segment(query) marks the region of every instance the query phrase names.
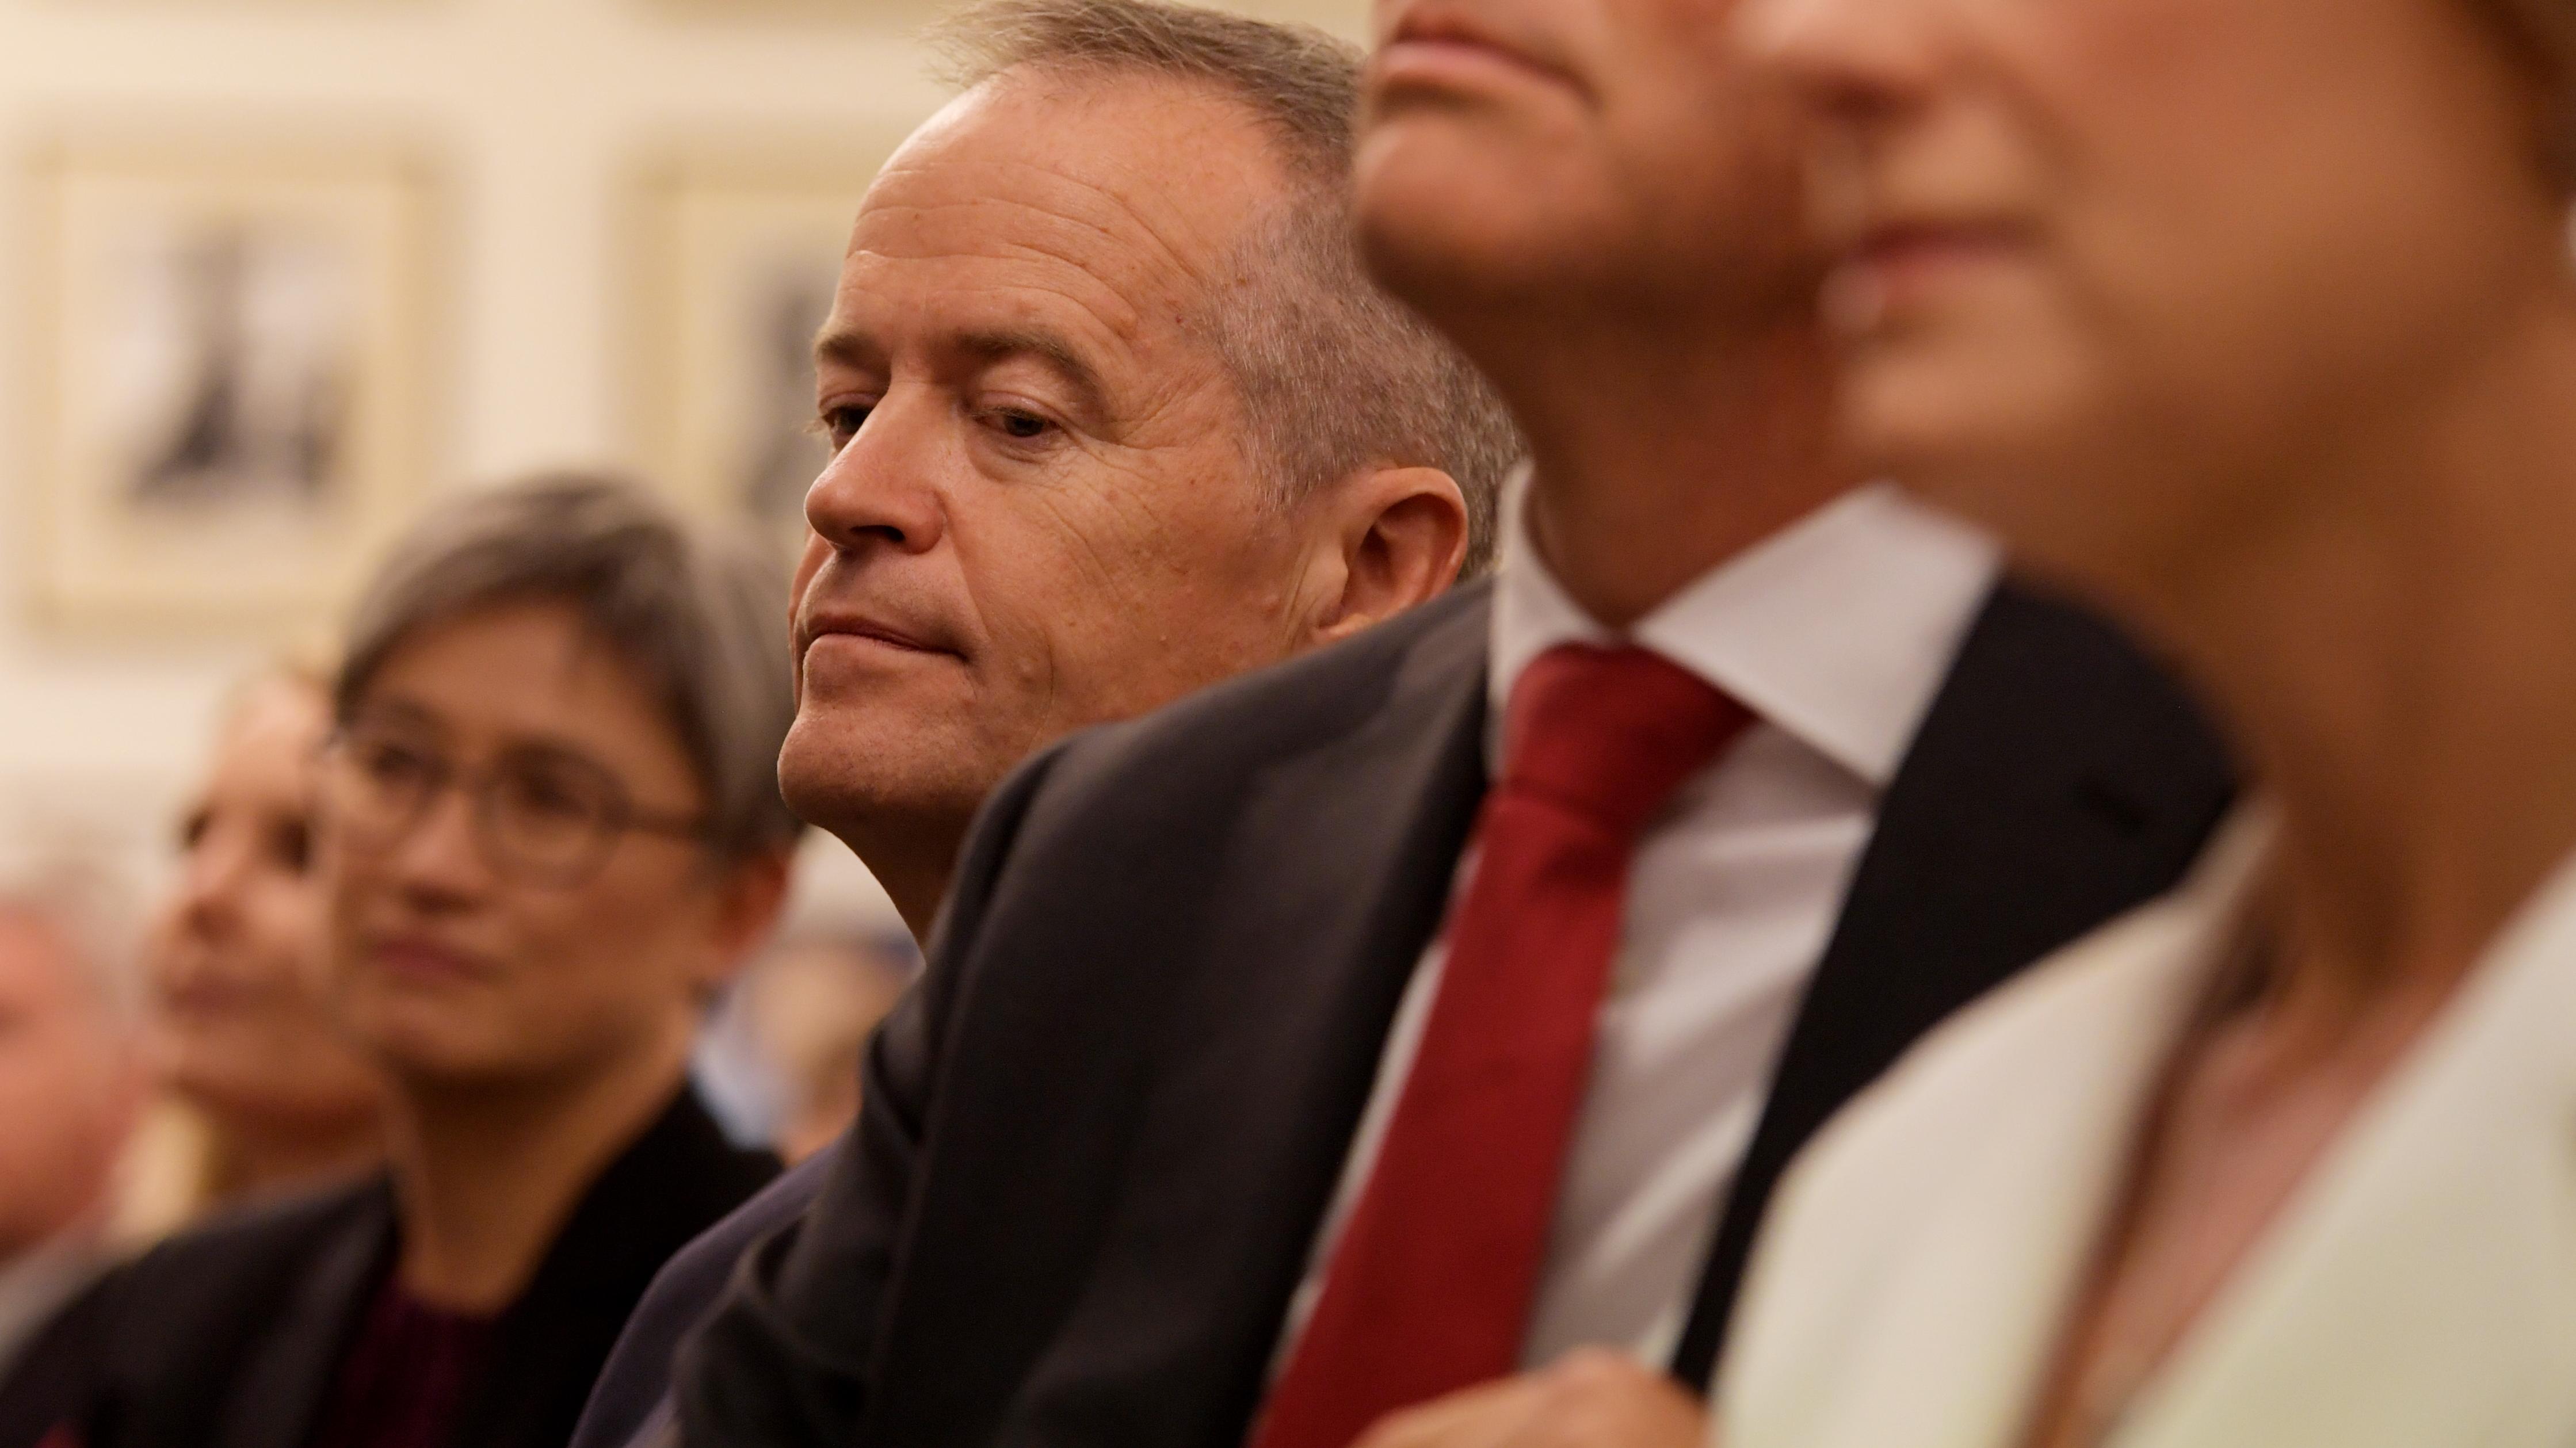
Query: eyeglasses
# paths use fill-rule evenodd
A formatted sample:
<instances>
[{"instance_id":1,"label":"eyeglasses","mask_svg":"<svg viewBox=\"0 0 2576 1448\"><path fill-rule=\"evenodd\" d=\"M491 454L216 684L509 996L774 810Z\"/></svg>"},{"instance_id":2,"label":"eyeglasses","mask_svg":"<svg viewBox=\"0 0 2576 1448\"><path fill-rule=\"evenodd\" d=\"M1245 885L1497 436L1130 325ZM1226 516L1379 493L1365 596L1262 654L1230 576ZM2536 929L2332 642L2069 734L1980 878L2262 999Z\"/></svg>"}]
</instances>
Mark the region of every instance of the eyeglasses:
<instances>
[{"instance_id":1,"label":"eyeglasses","mask_svg":"<svg viewBox=\"0 0 2576 1448\"><path fill-rule=\"evenodd\" d=\"M325 749L322 800L326 824L348 846L367 853L386 853L411 836L451 785L464 791L469 805L473 840L486 865L501 877L561 888L583 885L603 868L627 832L642 832L702 842L708 826L702 818L639 808L617 773L598 761L555 747L510 748L481 768L467 771L428 746L388 733L360 729L337 734Z\"/></svg>"}]
</instances>

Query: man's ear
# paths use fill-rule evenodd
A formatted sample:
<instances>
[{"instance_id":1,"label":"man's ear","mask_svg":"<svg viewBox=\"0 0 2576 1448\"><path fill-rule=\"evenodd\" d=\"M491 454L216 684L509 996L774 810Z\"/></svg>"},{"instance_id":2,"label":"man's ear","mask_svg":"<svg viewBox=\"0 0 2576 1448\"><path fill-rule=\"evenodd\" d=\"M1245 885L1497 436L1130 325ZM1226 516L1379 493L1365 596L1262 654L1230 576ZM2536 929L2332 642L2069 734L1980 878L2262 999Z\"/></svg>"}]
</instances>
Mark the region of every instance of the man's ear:
<instances>
[{"instance_id":1,"label":"man's ear","mask_svg":"<svg viewBox=\"0 0 2576 1448\"><path fill-rule=\"evenodd\" d=\"M793 877L795 850L791 847L761 852L728 868L717 886L714 926L700 987L711 992L728 982L746 966L757 951L768 942L779 921Z\"/></svg>"},{"instance_id":2,"label":"man's ear","mask_svg":"<svg viewBox=\"0 0 2576 1448\"><path fill-rule=\"evenodd\" d=\"M1469 513L1460 487L1446 472L1426 467L1377 468L1345 480L1317 502L1329 511L1323 543L1330 556L1319 557L1313 577L1319 586L1310 625L1313 644L1342 639L1437 597L1456 582L1469 546Z\"/></svg>"}]
</instances>

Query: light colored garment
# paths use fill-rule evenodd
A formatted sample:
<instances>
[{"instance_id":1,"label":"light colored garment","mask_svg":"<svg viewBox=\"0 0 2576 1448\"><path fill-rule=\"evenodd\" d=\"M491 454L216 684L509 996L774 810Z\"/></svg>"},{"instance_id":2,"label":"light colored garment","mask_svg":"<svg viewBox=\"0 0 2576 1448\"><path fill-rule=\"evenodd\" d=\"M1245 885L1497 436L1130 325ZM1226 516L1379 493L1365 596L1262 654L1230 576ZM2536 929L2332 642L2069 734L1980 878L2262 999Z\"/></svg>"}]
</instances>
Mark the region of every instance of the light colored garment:
<instances>
[{"instance_id":1,"label":"light colored garment","mask_svg":"<svg viewBox=\"0 0 2576 1448\"><path fill-rule=\"evenodd\" d=\"M1633 642L1661 653L1747 705L1759 720L1730 752L1683 787L1671 811L1647 832L1634 861L1610 992L1600 1014L1592 1084L1580 1115L1523 1361L1541 1364L1578 1345L1610 1345L1661 1358L1679 1337L1722 1196L1754 1134L1776 1056L1833 929L1881 800L1997 575L1994 551L1983 539L1882 485L1856 491L1702 578L1621 636L1593 623L1549 576L1527 540L1516 489L1492 613L1490 761L1499 765L1499 718L1520 671L1546 649L1568 642ZM1422 1034L1445 954L1445 929L1417 969L1390 1034L1371 1099L1290 1315L1281 1360L1319 1293L1331 1246L1366 1180Z\"/></svg>"},{"instance_id":2,"label":"light colored garment","mask_svg":"<svg viewBox=\"0 0 2576 1448\"><path fill-rule=\"evenodd\" d=\"M1740 1448L2016 1448L2132 1160L2139 1123L2170 1053L2229 946L2265 849L2263 825L2240 819L2179 893L2097 934L1941 1028L1819 1138L1785 1183L1766 1225L1718 1387L1718 1443ZM2373 1101L2366 1104L2187 1336L2101 1442L2109 1448L2561 1448L2576 1444L2576 863L2533 899Z\"/></svg>"}]
</instances>

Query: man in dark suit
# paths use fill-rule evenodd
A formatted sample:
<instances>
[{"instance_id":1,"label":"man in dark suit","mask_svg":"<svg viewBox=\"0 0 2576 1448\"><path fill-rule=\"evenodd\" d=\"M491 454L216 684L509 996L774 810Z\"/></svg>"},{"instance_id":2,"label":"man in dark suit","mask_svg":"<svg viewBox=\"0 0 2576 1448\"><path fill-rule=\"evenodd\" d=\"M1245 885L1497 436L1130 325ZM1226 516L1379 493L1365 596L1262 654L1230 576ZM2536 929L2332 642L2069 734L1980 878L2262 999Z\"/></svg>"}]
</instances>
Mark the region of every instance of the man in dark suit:
<instances>
[{"instance_id":1,"label":"man in dark suit","mask_svg":"<svg viewBox=\"0 0 2576 1448\"><path fill-rule=\"evenodd\" d=\"M1728 57L1721 5L1602 0L1384 2L1356 183L1363 239L1380 276L1464 346L1515 406L1535 453L1526 484L1506 500L1500 576L1331 650L1047 751L993 797L972 835L925 978L872 1048L862 1122L808 1212L754 1250L682 1368L687 1443L1341 1448L1392 1412L1591 1347L1706 1383L1761 1207L1800 1143L1926 1029L2013 971L2174 881L2230 794L2220 749L2164 676L2096 622L1998 573L1986 543L1883 486L1853 487L1829 460L1827 374L1785 104ZM1056 67L1168 65L1099 27ZM1079 16L1117 12L1116 0L1023 0Z\"/></svg>"},{"instance_id":2,"label":"man in dark suit","mask_svg":"<svg viewBox=\"0 0 2576 1448\"><path fill-rule=\"evenodd\" d=\"M1126 41L1223 63L1153 72L1118 66L1028 74L1008 58L1063 32L1069 17L1040 7L967 21L956 40L967 92L908 140L861 203L832 315L817 346L817 409L835 453L805 501L812 526L794 621L801 701L778 775L798 813L846 842L878 877L915 933L927 936L977 806L1030 753L1079 727L1144 713L1193 689L1347 636L1487 569L1496 496L1520 449L1507 413L1453 347L1374 288L1348 244L1346 183L1358 57L1331 37L1210 12L1101 8ZM802 1210L823 1168L809 1163L674 1259L638 1309L599 1381L575 1448L619 1448L655 1421L676 1340L704 1315L744 1245Z\"/></svg>"}]
</instances>

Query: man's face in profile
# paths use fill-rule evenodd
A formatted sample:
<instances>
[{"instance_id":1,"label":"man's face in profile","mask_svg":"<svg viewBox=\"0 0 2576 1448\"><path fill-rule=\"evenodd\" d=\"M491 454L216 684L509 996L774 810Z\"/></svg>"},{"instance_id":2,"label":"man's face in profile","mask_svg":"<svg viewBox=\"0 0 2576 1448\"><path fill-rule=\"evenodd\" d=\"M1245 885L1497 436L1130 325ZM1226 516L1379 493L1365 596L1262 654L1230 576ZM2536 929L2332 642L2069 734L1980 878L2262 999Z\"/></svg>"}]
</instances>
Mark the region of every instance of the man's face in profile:
<instances>
[{"instance_id":1,"label":"man's face in profile","mask_svg":"<svg viewBox=\"0 0 2576 1448\"><path fill-rule=\"evenodd\" d=\"M1564 301L1618 325L1623 304L1662 313L1679 297L1702 298L1716 308L1775 306L1785 278L1809 266L1792 107L1779 84L1745 65L1731 32L1736 0L1376 0L1357 175L1361 233L1376 270L1394 289L1446 321L1466 307L1522 295Z\"/></svg>"},{"instance_id":2,"label":"man's face in profile","mask_svg":"<svg viewBox=\"0 0 2576 1448\"><path fill-rule=\"evenodd\" d=\"M795 630L801 708L781 759L781 783L800 814L841 834L965 817L1007 770L1044 743L1082 725L1141 712L1203 683L1283 655L1292 640L1298 549L1254 470L1236 387L1203 326L1213 288L1232 286L1249 230L1285 200L1286 182L1257 121L1215 91L1164 79L1008 71L936 117L891 162L863 203L819 353L817 411L836 453L807 500L816 535L799 575Z\"/></svg>"}]
</instances>

